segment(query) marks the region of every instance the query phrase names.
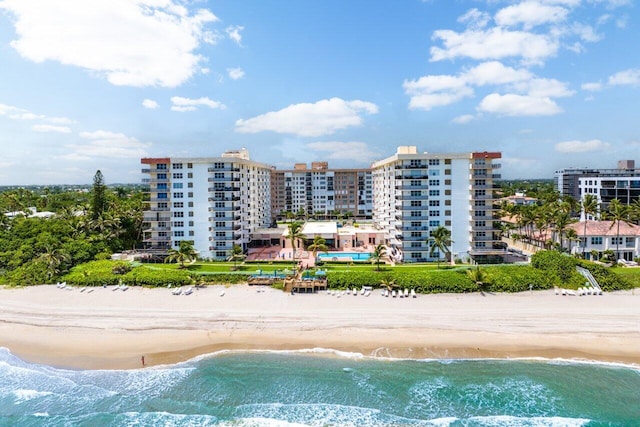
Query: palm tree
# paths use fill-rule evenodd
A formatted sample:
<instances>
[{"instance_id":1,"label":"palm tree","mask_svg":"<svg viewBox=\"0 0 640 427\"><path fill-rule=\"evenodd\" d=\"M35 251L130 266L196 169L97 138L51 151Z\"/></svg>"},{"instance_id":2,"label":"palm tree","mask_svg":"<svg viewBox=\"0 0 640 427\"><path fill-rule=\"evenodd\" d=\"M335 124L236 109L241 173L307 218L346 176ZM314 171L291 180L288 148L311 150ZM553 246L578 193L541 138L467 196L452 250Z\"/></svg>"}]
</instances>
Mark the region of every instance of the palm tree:
<instances>
[{"instance_id":1,"label":"palm tree","mask_svg":"<svg viewBox=\"0 0 640 427\"><path fill-rule=\"evenodd\" d=\"M59 268L61 264L65 261L69 259L68 255L59 249L54 249L48 246L47 245L45 252L44 252L38 256L38 260L42 261L46 264L47 272L47 277L50 281L54 277L60 272Z\"/></svg>"},{"instance_id":2,"label":"palm tree","mask_svg":"<svg viewBox=\"0 0 640 427\"><path fill-rule=\"evenodd\" d=\"M439 226L433 230L427 242L430 246L430 257L433 257L438 250L437 266L439 267L440 258L439 253L445 253L450 255L450 251L449 247L454 243L451 238L451 231L443 226Z\"/></svg>"},{"instance_id":3,"label":"palm tree","mask_svg":"<svg viewBox=\"0 0 640 427\"><path fill-rule=\"evenodd\" d=\"M376 270L380 272L380 268L379 265L382 259L386 257L387 255L386 251L386 247L382 244L378 244L375 248L373 252L371 253L370 258L371 262L376 264Z\"/></svg>"},{"instance_id":4,"label":"palm tree","mask_svg":"<svg viewBox=\"0 0 640 427\"><path fill-rule=\"evenodd\" d=\"M598 201L596 196L592 194L586 194L583 198L581 202L582 211L584 216L583 243L582 241L582 254L584 259L584 254L586 247L587 219L589 215L596 216L598 209Z\"/></svg>"},{"instance_id":5,"label":"palm tree","mask_svg":"<svg viewBox=\"0 0 640 427\"><path fill-rule=\"evenodd\" d=\"M388 277L381 279L380 283L382 287L386 288L389 292L392 292L394 288L398 287L397 286L394 280Z\"/></svg>"},{"instance_id":6,"label":"palm tree","mask_svg":"<svg viewBox=\"0 0 640 427\"><path fill-rule=\"evenodd\" d=\"M617 226L616 233L616 247L615 260L619 259L620 222L624 222L630 225L631 221L629 219L629 211L628 206L624 205L617 199L614 199L609 203L607 215L607 219L611 220L612 222L610 229L614 227L614 225Z\"/></svg>"},{"instance_id":7,"label":"palm tree","mask_svg":"<svg viewBox=\"0 0 640 427\"><path fill-rule=\"evenodd\" d=\"M310 244L307 249L312 251L313 257L315 260L316 258L318 250L319 251L326 253L329 249L327 245L326 244L326 240L317 234L314 238L313 243Z\"/></svg>"},{"instance_id":8,"label":"palm tree","mask_svg":"<svg viewBox=\"0 0 640 427\"><path fill-rule=\"evenodd\" d=\"M243 259L247 256L244 255L242 247L240 245L234 244L230 252L229 260L234 262L234 265L233 270L237 270L237 261Z\"/></svg>"},{"instance_id":9,"label":"palm tree","mask_svg":"<svg viewBox=\"0 0 640 427\"><path fill-rule=\"evenodd\" d=\"M553 230L556 235L553 242L557 239L559 243L561 253L563 250L563 237L566 231L568 226L572 221L569 213L565 210L561 210L554 215L553 224Z\"/></svg>"},{"instance_id":10,"label":"palm tree","mask_svg":"<svg viewBox=\"0 0 640 427\"><path fill-rule=\"evenodd\" d=\"M572 242L580 241L580 239L576 230L572 228L570 228L566 231L565 236L568 242L568 250L569 254L571 254L572 244Z\"/></svg>"},{"instance_id":11,"label":"palm tree","mask_svg":"<svg viewBox=\"0 0 640 427\"><path fill-rule=\"evenodd\" d=\"M487 289L490 281L488 275L477 265L476 268L467 270L467 275L476 285L481 293L484 293Z\"/></svg>"},{"instance_id":12,"label":"palm tree","mask_svg":"<svg viewBox=\"0 0 640 427\"><path fill-rule=\"evenodd\" d=\"M292 248L294 261L296 254L296 244L299 240L304 238L304 233L303 235L302 230L303 222L295 221L288 224L288 235Z\"/></svg>"},{"instance_id":13,"label":"palm tree","mask_svg":"<svg viewBox=\"0 0 640 427\"><path fill-rule=\"evenodd\" d=\"M177 249L172 248L168 250L168 254L166 258L165 257L165 262L172 262L174 261L180 263L180 268L184 268L185 262L189 262L195 260L197 256L197 252L194 248L192 243L188 241L182 240L179 244L179 248Z\"/></svg>"}]
</instances>

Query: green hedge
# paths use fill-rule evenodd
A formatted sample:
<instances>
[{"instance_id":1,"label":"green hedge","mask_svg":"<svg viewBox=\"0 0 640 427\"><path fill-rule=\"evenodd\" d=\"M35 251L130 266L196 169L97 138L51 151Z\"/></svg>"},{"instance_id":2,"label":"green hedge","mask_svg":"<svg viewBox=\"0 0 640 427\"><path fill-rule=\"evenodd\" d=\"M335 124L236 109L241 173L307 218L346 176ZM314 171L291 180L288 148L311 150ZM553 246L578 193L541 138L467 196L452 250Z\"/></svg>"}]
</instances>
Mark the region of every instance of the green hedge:
<instances>
[{"instance_id":1,"label":"green hedge","mask_svg":"<svg viewBox=\"0 0 640 427\"><path fill-rule=\"evenodd\" d=\"M396 270L379 272L375 271L347 271L327 272L327 278L329 287L334 289L357 288L364 286L371 286L379 289L382 280L393 280L397 287L402 288L414 289L421 293L430 293L449 292L456 293L476 291L477 287L466 275L463 271L458 270L454 271L425 269L409 271Z\"/></svg>"}]
</instances>

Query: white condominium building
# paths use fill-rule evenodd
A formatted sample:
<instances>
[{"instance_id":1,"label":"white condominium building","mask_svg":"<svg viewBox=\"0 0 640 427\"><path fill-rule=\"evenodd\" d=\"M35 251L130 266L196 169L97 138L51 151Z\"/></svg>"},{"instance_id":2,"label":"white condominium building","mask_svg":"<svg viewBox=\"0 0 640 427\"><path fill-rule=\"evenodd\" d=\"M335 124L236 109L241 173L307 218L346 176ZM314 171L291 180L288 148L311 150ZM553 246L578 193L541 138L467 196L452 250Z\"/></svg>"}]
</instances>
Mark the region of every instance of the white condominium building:
<instances>
[{"instance_id":1,"label":"white condominium building","mask_svg":"<svg viewBox=\"0 0 640 427\"><path fill-rule=\"evenodd\" d=\"M343 215L349 213L353 216L360 219L372 219L372 178L370 169L329 169L327 162L312 162L309 169L306 163L297 163L292 170L272 170L272 213L275 217L284 218L287 211L295 214L302 211L309 217L327 218L337 214Z\"/></svg>"},{"instance_id":2,"label":"white condominium building","mask_svg":"<svg viewBox=\"0 0 640 427\"><path fill-rule=\"evenodd\" d=\"M587 194L591 194L597 197L601 211L607 209L610 202L615 199L619 200L623 205L629 205L640 199L640 169L635 169L635 160L623 160L618 162L618 167L614 169L603 169L573 168L560 170L555 172L555 186L562 196L570 196L579 201Z\"/></svg>"},{"instance_id":3,"label":"white condominium building","mask_svg":"<svg viewBox=\"0 0 640 427\"><path fill-rule=\"evenodd\" d=\"M200 257L211 259L227 259L234 244L246 249L253 231L271 225L271 166L249 160L248 150L228 151L218 158L142 158L141 163L146 166L141 170L147 177L142 180L148 184L148 206L144 214L144 244L147 249L163 252L172 247L177 248L181 240L192 241Z\"/></svg>"},{"instance_id":4,"label":"white condominium building","mask_svg":"<svg viewBox=\"0 0 640 427\"><path fill-rule=\"evenodd\" d=\"M499 246L500 238L494 223L494 180L501 177L494 172L501 165L493 162L501 157L501 153L491 152L479 152L451 154L418 153L416 146L401 146L393 156L372 164L373 186L373 218L376 225L387 232L387 243L398 250L404 262L429 261L446 256L437 252L430 257L429 233L440 225L450 230L453 243L450 249L454 260L469 258L481 263L500 261L505 251Z\"/></svg>"}]
</instances>

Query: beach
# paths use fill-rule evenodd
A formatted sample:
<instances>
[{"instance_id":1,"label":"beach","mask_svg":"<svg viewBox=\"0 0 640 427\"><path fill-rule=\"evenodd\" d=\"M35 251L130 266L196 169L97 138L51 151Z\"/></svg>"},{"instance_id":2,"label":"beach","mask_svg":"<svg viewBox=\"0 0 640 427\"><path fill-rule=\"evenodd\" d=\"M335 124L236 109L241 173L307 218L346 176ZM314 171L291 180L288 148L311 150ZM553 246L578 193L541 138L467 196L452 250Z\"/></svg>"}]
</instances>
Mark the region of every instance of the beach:
<instances>
[{"instance_id":1,"label":"beach","mask_svg":"<svg viewBox=\"0 0 640 427\"><path fill-rule=\"evenodd\" d=\"M437 358L566 358L640 364L640 295L630 291L607 293L601 296L559 296L553 290L505 294L448 294L420 295L416 298L384 298L376 290L370 295L287 294L271 288L241 285L198 288L190 295L172 295L170 289L130 288L125 291L102 288L64 290L51 285L0 289L0 345L26 361L74 369L139 369L145 356L145 366L170 364L188 360L199 355L232 349L294 350L320 348L380 357L424 359Z\"/></svg>"}]
</instances>

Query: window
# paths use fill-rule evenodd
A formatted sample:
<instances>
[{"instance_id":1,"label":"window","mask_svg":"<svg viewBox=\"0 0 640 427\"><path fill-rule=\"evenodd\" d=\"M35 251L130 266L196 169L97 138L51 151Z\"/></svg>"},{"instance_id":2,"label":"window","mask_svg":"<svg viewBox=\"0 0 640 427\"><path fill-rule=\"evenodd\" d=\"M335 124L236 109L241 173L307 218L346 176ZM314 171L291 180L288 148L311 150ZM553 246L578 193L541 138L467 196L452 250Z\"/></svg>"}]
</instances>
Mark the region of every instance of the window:
<instances>
[{"instance_id":1,"label":"window","mask_svg":"<svg viewBox=\"0 0 640 427\"><path fill-rule=\"evenodd\" d=\"M175 211L177 212L173 212L173 217L177 218L181 218L184 217L184 212L180 211Z\"/></svg>"},{"instance_id":2,"label":"window","mask_svg":"<svg viewBox=\"0 0 640 427\"><path fill-rule=\"evenodd\" d=\"M486 215L486 211L474 211L474 216L479 217L485 217Z\"/></svg>"},{"instance_id":3,"label":"window","mask_svg":"<svg viewBox=\"0 0 640 427\"><path fill-rule=\"evenodd\" d=\"M439 196L440 194L440 190L435 189L433 190L429 190L429 196Z\"/></svg>"},{"instance_id":4,"label":"window","mask_svg":"<svg viewBox=\"0 0 640 427\"><path fill-rule=\"evenodd\" d=\"M435 179L428 181L430 187L431 186L436 186L440 185L440 181Z\"/></svg>"},{"instance_id":5,"label":"window","mask_svg":"<svg viewBox=\"0 0 640 427\"><path fill-rule=\"evenodd\" d=\"M440 164L439 159L429 159L428 164L431 166L438 166Z\"/></svg>"},{"instance_id":6,"label":"window","mask_svg":"<svg viewBox=\"0 0 640 427\"><path fill-rule=\"evenodd\" d=\"M485 200L475 200L474 202L474 206L485 206Z\"/></svg>"},{"instance_id":7,"label":"window","mask_svg":"<svg viewBox=\"0 0 640 427\"><path fill-rule=\"evenodd\" d=\"M221 221L216 221L215 223L215 227L219 228L221 227L225 227L225 222Z\"/></svg>"},{"instance_id":8,"label":"window","mask_svg":"<svg viewBox=\"0 0 640 427\"><path fill-rule=\"evenodd\" d=\"M431 217L440 216L440 211L429 211L429 216Z\"/></svg>"},{"instance_id":9,"label":"window","mask_svg":"<svg viewBox=\"0 0 640 427\"><path fill-rule=\"evenodd\" d=\"M440 221L438 220L430 220L429 222L429 226L432 227L436 227L440 226Z\"/></svg>"},{"instance_id":10,"label":"window","mask_svg":"<svg viewBox=\"0 0 640 427\"><path fill-rule=\"evenodd\" d=\"M158 184L157 185L157 189L160 190L167 190L167 184L165 183L160 183Z\"/></svg>"},{"instance_id":11,"label":"window","mask_svg":"<svg viewBox=\"0 0 640 427\"><path fill-rule=\"evenodd\" d=\"M194 221L189 221L188 223L189 227L193 227L194 225Z\"/></svg>"},{"instance_id":12,"label":"window","mask_svg":"<svg viewBox=\"0 0 640 427\"><path fill-rule=\"evenodd\" d=\"M192 237L194 236L194 232L193 230L189 230L188 233L189 236Z\"/></svg>"},{"instance_id":13,"label":"window","mask_svg":"<svg viewBox=\"0 0 640 427\"><path fill-rule=\"evenodd\" d=\"M188 203L188 207L194 207L194 202L190 201Z\"/></svg>"},{"instance_id":14,"label":"window","mask_svg":"<svg viewBox=\"0 0 640 427\"><path fill-rule=\"evenodd\" d=\"M175 189L182 189L183 187L183 183L179 183L175 182L172 184L172 188Z\"/></svg>"},{"instance_id":15,"label":"window","mask_svg":"<svg viewBox=\"0 0 640 427\"><path fill-rule=\"evenodd\" d=\"M475 242L474 245L477 248L485 248L486 246L486 242Z\"/></svg>"},{"instance_id":16,"label":"window","mask_svg":"<svg viewBox=\"0 0 640 427\"><path fill-rule=\"evenodd\" d=\"M410 217L420 217L422 213L420 212L422 211L411 211L410 213Z\"/></svg>"},{"instance_id":17,"label":"window","mask_svg":"<svg viewBox=\"0 0 640 427\"><path fill-rule=\"evenodd\" d=\"M411 255L412 258L417 259L421 258L422 254L419 252L412 252Z\"/></svg>"},{"instance_id":18,"label":"window","mask_svg":"<svg viewBox=\"0 0 640 427\"><path fill-rule=\"evenodd\" d=\"M419 221L412 221L411 223L411 227L419 227L421 226L421 222Z\"/></svg>"},{"instance_id":19,"label":"window","mask_svg":"<svg viewBox=\"0 0 640 427\"><path fill-rule=\"evenodd\" d=\"M158 199L167 199L168 197L167 193L158 193L157 195Z\"/></svg>"},{"instance_id":20,"label":"window","mask_svg":"<svg viewBox=\"0 0 640 427\"><path fill-rule=\"evenodd\" d=\"M482 186L486 185L486 180L482 179L475 179L474 181L474 185L477 186Z\"/></svg>"},{"instance_id":21,"label":"window","mask_svg":"<svg viewBox=\"0 0 640 427\"><path fill-rule=\"evenodd\" d=\"M440 206L440 201L438 200L429 200L429 206L433 207L437 207Z\"/></svg>"},{"instance_id":22,"label":"window","mask_svg":"<svg viewBox=\"0 0 640 427\"><path fill-rule=\"evenodd\" d=\"M157 164L157 169L160 170L166 170L167 168L167 164Z\"/></svg>"},{"instance_id":23,"label":"window","mask_svg":"<svg viewBox=\"0 0 640 427\"><path fill-rule=\"evenodd\" d=\"M411 233L411 237L422 237L422 233L419 231L412 231Z\"/></svg>"},{"instance_id":24,"label":"window","mask_svg":"<svg viewBox=\"0 0 640 427\"><path fill-rule=\"evenodd\" d=\"M189 198L193 198L193 192L188 192L188 196Z\"/></svg>"},{"instance_id":25,"label":"window","mask_svg":"<svg viewBox=\"0 0 640 427\"><path fill-rule=\"evenodd\" d=\"M486 194L486 190L475 190L474 195L475 193L475 197L485 196Z\"/></svg>"},{"instance_id":26,"label":"window","mask_svg":"<svg viewBox=\"0 0 640 427\"><path fill-rule=\"evenodd\" d=\"M430 170L429 171L429 176L438 176L440 175L440 171L436 169L432 169Z\"/></svg>"},{"instance_id":27,"label":"window","mask_svg":"<svg viewBox=\"0 0 640 427\"><path fill-rule=\"evenodd\" d=\"M603 242L603 238L600 236L596 237L591 237L591 245L601 245Z\"/></svg>"},{"instance_id":28,"label":"window","mask_svg":"<svg viewBox=\"0 0 640 427\"><path fill-rule=\"evenodd\" d=\"M486 225L486 221L480 220L479 221L475 221L475 227L485 227Z\"/></svg>"},{"instance_id":29,"label":"window","mask_svg":"<svg viewBox=\"0 0 640 427\"><path fill-rule=\"evenodd\" d=\"M412 241L410 246L413 248L418 248L422 246L422 242L418 241Z\"/></svg>"},{"instance_id":30,"label":"window","mask_svg":"<svg viewBox=\"0 0 640 427\"><path fill-rule=\"evenodd\" d=\"M193 179L193 174L194 173L190 172L187 174L187 177L191 179L192 177Z\"/></svg>"},{"instance_id":31,"label":"window","mask_svg":"<svg viewBox=\"0 0 640 427\"><path fill-rule=\"evenodd\" d=\"M411 200L411 207L417 207L421 206L421 201L419 200Z\"/></svg>"},{"instance_id":32,"label":"window","mask_svg":"<svg viewBox=\"0 0 640 427\"><path fill-rule=\"evenodd\" d=\"M183 168L183 164L181 163L176 163L172 165L173 169L181 169Z\"/></svg>"},{"instance_id":33,"label":"window","mask_svg":"<svg viewBox=\"0 0 640 427\"><path fill-rule=\"evenodd\" d=\"M173 205L174 208L182 208L184 207L184 203L182 202L174 202Z\"/></svg>"},{"instance_id":34,"label":"window","mask_svg":"<svg viewBox=\"0 0 640 427\"><path fill-rule=\"evenodd\" d=\"M193 188L193 182L188 182L188 188Z\"/></svg>"},{"instance_id":35,"label":"window","mask_svg":"<svg viewBox=\"0 0 640 427\"><path fill-rule=\"evenodd\" d=\"M158 208L161 209L168 209L168 204L165 202L160 202L162 203L158 203Z\"/></svg>"},{"instance_id":36,"label":"window","mask_svg":"<svg viewBox=\"0 0 640 427\"><path fill-rule=\"evenodd\" d=\"M192 169L193 167L193 163L187 163L187 168Z\"/></svg>"},{"instance_id":37,"label":"window","mask_svg":"<svg viewBox=\"0 0 640 427\"><path fill-rule=\"evenodd\" d=\"M174 227L184 227L184 222L182 221L174 221L173 224Z\"/></svg>"},{"instance_id":38,"label":"window","mask_svg":"<svg viewBox=\"0 0 640 427\"><path fill-rule=\"evenodd\" d=\"M421 185L421 181L419 180L411 180L410 182L410 186L419 186Z\"/></svg>"},{"instance_id":39,"label":"window","mask_svg":"<svg viewBox=\"0 0 640 427\"><path fill-rule=\"evenodd\" d=\"M421 191L417 190L412 190L410 193L411 196L413 197L417 197L421 196Z\"/></svg>"},{"instance_id":40,"label":"window","mask_svg":"<svg viewBox=\"0 0 640 427\"><path fill-rule=\"evenodd\" d=\"M623 237L612 237L611 240L611 244L614 245L622 245L623 243Z\"/></svg>"},{"instance_id":41,"label":"window","mask_svg":"<svg viewBox=\"0 0 640 427\"><path fill-rule=\"evenodd\" d=\"M189 211L188 214L189 217L193 217L194 216L194 212L193 211Z\"/></svg>"},{"instance_id":42,"label":"window","mask_svg":"<svg viewBox=\"0 0 640 427\"><path fill-rule=\"evenodd\" d=\"M183 193L181 192L176 192L178 193L174 193L173 196L173 197L178 198L183 198Z\"/></svg>"},{"instance_id":43,"label":"window","mask_svg":"<svg viewBox=\"0 0 640 427\"><path fill-rule=\"evenodd\" d=\"M163 180L167 179L167 174L165 173L161 173L157 174L157 179L159 180Z\"/></svg>"},{"instance_id":44,"label":"window","mask_svg":"<svg viewBox=\"0 0 640 427\"><path fill-rule=\"evenodd\" d=\"M181 179L183 178L183 174L181 173L173 173L172 177L174 178L172 179Z\"/></svg>"},{"instance_id":45,"label":"window","mask_svg":"<svg viewBox=\"0 0 640 427\"><path fill-rule=\"evenodd\" d=\"M184 235L184 231L174 231L174 237L183 237Z\"/></svg>"}]
</instances>

